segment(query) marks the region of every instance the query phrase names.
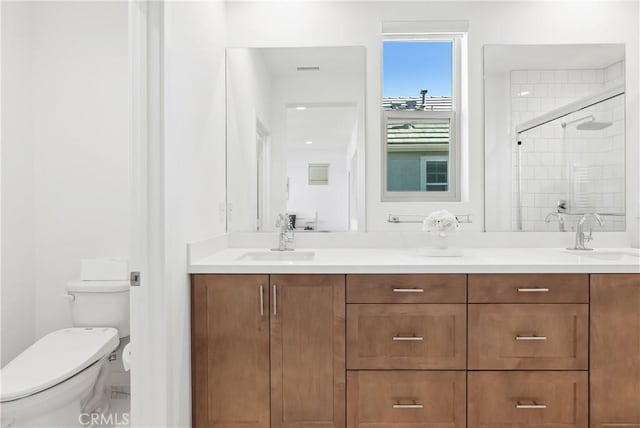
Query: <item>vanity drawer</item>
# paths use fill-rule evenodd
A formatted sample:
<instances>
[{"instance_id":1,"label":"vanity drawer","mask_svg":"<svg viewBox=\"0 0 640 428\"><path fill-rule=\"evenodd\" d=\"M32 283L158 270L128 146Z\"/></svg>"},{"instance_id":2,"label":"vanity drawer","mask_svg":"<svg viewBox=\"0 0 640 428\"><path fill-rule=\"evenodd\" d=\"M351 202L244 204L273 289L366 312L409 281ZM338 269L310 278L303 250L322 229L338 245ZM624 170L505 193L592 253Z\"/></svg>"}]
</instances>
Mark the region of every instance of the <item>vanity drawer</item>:
<instances>
[{"instance_id":1,"label":"vanity drawer","mask_svg":"<svg viewBox=\"0 0 640 428\"><path fill-rule=\"evenodd\" d=\"M469 303L589 303L589 278L587 274L475 274L469 276Z\"/></svg>"},{"instance_id":2,"label":"vanity drawer","mask_svg":"<svg viewBox=\"0 0 640 428\"><path fill-rule=\"evenodd\" d=\"M528 427L543 428L587 428L588 404L587 372L549 371L545 372L468 372L468 428L494 428L498 427L521 428Z\"/></svg>"},{"instance_id":3,"label":"vanity drawer","mask_svg":"<svg viewBox=\"0 0 640 428\"><path fill-rule=\"evenodd\" d=\"M464 371L349 371L347 375L347 428L464 428L466 412L466 376Z\"/></svg>"},{"instance_id":4,"label":"vanity drawer","mask_svg":"<svg viewBox=\"0 0 640 428\"><path fill-rule=\"evenodd\" d=\"M469 309L469 352L468 359L469 369L588 369L588 304L470 304Z\"/></svg>"},{"instance_id":5,"label":"vanity drawer","mask_svg":"<svg viewBox=\"0 0 640 428\"><path fill-rule=\"evenodd\" d=\"M446 275L424 274L377 275L371 274L356 274L347 276L347 303L466 303L466 274L452 274Z\"/></svg>"},{"instance_id":6,"label":"vanity drawer","mask_svg":"<svg viewBox=\"0 0 640 428\"><path fill-rule=\"evenodd\" d=\"M363 304L349 304L347 308L347 369L466 369L466 304L391 304L385 305Z\"/></svg>"}]
</instances>

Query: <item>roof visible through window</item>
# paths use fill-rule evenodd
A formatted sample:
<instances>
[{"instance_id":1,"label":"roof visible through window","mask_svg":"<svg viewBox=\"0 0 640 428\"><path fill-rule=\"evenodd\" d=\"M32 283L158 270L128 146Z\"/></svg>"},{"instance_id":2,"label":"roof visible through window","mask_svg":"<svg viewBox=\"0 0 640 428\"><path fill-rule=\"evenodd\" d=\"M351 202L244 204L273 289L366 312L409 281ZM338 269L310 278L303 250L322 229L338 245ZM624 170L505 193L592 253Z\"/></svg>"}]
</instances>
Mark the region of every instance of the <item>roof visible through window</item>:
<instances>
[{"instance_id":1,"label":"roof visible through window","mask_svg":"<svg viewBox=\"0 0 640 428\"><path fill-rule=\"evenodd\" d=\"M447 40L427 41L405 40L397 41L383 41L383 109L388 110L409 110L448 111L452 110L453 56L453 41Z\"/></svg>"}]
</instances>

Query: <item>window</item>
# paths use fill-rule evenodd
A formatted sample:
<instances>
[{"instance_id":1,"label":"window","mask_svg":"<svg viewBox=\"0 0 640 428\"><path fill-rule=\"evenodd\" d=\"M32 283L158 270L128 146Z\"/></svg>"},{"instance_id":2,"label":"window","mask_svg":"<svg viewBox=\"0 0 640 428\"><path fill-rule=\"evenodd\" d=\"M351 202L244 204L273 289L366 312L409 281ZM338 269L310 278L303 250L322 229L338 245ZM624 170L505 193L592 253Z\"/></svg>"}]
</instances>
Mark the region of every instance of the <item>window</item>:
<instances>
[{"instance_id":1,"label":"window","mask_svg":"<svg viewBox=\"0 0 640 428\"><path fill-rule=\"evenodd\" d=\"M425 191L448 191L448 158L445 156L423 156L421 159L421 185L420 190Z\"/></svg>"},{"instance_id":2,"label":"window","mask_svg":"<svg viewBox=\"0 0 640 428\"><path fill-rule=\"evenodd\" d=\"M308 185L329 185L329 164L308 164Z\"/></svg>"},{"instance_id":3,"label":"window","mask_svg":"<svg viewBox=\"0 0 640 428\"><path fill-rule=\"evenodd\" d=\"M459 152L458 130L460 102L460 55L462 34L439 35L386 35L383 44L383 100L382 104L383 122L383 201L460 201Z\"/></svg>"}]
</instances>

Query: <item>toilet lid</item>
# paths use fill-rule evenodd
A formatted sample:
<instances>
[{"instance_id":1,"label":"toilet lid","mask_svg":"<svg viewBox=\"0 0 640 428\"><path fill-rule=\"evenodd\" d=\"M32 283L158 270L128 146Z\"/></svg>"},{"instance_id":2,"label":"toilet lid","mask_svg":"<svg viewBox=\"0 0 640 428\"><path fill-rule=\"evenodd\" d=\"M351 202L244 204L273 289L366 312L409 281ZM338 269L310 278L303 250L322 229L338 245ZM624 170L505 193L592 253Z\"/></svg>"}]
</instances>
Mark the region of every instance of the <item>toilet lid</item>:
<instances>
[{"instance_id":1,"label":"toilet lid","mask_svg":"<svg viewBox=\"0 0 640 428\"><path fill-rule=\"evenodd\" d=\"M73 376L116 349L119 342L117 329L100 327L98 328L71 328L55 331L45 336L36 342L16 357L0 370L0 401L4 402L28 396L49 388Z\"/></svg>"}]
</instances>

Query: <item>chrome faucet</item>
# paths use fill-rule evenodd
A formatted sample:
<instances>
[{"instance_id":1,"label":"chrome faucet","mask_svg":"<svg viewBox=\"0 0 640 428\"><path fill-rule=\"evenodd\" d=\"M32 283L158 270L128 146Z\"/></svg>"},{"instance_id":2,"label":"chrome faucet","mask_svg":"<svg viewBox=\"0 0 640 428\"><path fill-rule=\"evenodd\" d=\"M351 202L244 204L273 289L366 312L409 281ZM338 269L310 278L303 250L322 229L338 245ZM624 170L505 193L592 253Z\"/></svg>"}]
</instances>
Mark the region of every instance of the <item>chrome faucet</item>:
<instances>
[{"instance_id":1,"label":"chrome faucet","mask_svg":"<svg viewBox=\"0 0 640 428\"><path fill-rule=\"evenodd\" d=\"M565 227L565 214L567 211L567 201L564 199L558 199L556 207L556 211L549 213L546 217L544 222L549 223L554 216L558 219L559 229L560 232L564 232L566 228Z\"/></svg>"},{"instance_id":2,"label":"chrome faucet","mask_svg":"<svg viewBox=\"0 0 640 428\"><path fill-rule=\"evenodd\" d=\"M550 222L553 217L557 217L559 226L559 231L564 233L565 229L565 218L564 213L555 212L551 212L546 216L545 221L546 223L550 223Z\"/></svg>"},{"instance_id":3,"label":"chrome faucet","mask_svg":"<svg viewBox=\"0 0 640 428\"><path fill-rule=\"evenodd\" d=\"M577 224L576 229L575 243L573 248L566 248L570 250L574 250L589 251L594 249L585 247L585 242L593 240L593 232L594 231L590 230L588 236L584 231L584 224L588 217L593 217L597 221L601 228L604 227L604 222L601 216L595 213L585 213L580 219Z\"/></svg>"},{"instance_id":4,"label":"chrome faucet","mask_svg":"<svg viewBox=\"0 0 640 428\"><path fill-rule=\"evenodd\" d=\"M293 245L294 239L294 229L289 215L285 213L278 215L276 219L276 225L279 229L279 237L278 248L271 249L274 251L292 251L295 250L288 245Z\"/></svg>"}]
</instances>

